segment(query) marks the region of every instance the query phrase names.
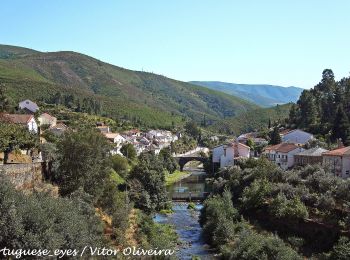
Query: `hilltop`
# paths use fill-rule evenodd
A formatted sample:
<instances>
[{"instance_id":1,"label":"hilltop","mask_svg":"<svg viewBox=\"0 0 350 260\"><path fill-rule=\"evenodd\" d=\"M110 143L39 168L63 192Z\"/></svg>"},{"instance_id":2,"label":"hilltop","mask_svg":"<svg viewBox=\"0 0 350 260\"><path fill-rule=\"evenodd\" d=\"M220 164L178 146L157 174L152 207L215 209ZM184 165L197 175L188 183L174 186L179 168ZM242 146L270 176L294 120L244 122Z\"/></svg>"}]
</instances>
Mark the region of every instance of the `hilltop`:
<instances>
[{"instance_id":1,"label":"hilltop","mask_svg":"<svg viewBox=\"0 0 350 260\"><path fill-rule=\"evenodd\" d=\"M221 91L228 94L239 97L246 100L254 103L260 106L266 107L270 107L279 104L284 104L292 102L295 103L299 98L303 89L296 87L285 87L273 85L259 84L240 84L230 83L215 81L191 81L191 83L209 88L214 90Z\"/></svg>"},{"instance_id":2,"label":"hilltop","mask_svg":"<svg viewBox=\"0 0 350 260\"><path fill-rule=\"evenodd\" d=\"M5 84L14 102L27 98L37 101L42 101L53 97L58 92L73 95L75 99L91 98L101 103L103 115L117 119L135 119L150 127L166 127L183 122L187 118L200 122L205 118L206 122L210 124L222 119L236 116L240 113L259 108L255 104L237 97L196 85L171 79L157 74L129 70L109 64L86 55L70 51L50 52L41 52L25 48L5 45L0 45L0 82Z\"/></svg>"},{"instance_id":3,"label":"hilltop","mask_svg":"<svg viewBox=\"0 0 350 260\"><path fill-rule=\"evenodd\" d=\"M242 133L247 132L258 130L263 128L267 128L270 120L272 123L277 122L283 122L288 118L292 103L282 105L278 105L274 107L268 108L263 108L251 110L240 114L232 118L224 119L217 122L213 125L209 127L216 132L228 134L229 133L237 136Z\"/></svg>"}]
</instances>

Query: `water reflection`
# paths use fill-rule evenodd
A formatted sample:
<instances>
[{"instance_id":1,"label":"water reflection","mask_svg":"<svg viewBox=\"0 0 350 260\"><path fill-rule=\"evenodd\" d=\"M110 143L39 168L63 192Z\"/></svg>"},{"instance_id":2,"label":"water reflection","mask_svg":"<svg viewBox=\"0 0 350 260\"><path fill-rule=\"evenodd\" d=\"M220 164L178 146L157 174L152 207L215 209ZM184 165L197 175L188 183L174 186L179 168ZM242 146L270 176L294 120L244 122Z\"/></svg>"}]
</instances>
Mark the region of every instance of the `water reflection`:
<instances>
[{"instance_id":1,"label":"water reflection","mask_svg":"<svg viewBox=\"0 0 350 260\"><path fill-rule=\"evenodd\" d=\"M203 205L197 203L195 210L188 210L188 203L179 203L174 203L173 206L174 213L169 215L157 214L154 219L157 222L161 223L165 223L174 225L177 233L181 242L181 245L177 253L178 259L190 259L194 256L198 256L202 259L213 259L214 257L213 253L209 249L203 240L201 234L202 230L200 226L198 221L199 215L199 211Z\"/></svg>"},{"instance_id":2,"label":"water reflection","mask_svg":"<svg viewBox=\"0 0 350 260\"><path fill-rule=\"evenodd\" d=\"M203 205L197 202L195 209L191 210L187 208L189 203L177 202L172 204L174 213L169 215L160 214L156 214L154 221L161 223L165 223L174 225L175 229L178 234L181 241L181 245L179 248L177 255L179 259L190 259L194 256L198 256L202 259L214 259L214 255L204 241L201 235L202 230L198 222L200 211ZM169 198L171 198L174 193L183 193L188 192L197 193L201 193L205 192L205 177L202 170L194 169L196 170L191 169L192 175L172 185L168 189Z\"/></svg>"}]
</instances>

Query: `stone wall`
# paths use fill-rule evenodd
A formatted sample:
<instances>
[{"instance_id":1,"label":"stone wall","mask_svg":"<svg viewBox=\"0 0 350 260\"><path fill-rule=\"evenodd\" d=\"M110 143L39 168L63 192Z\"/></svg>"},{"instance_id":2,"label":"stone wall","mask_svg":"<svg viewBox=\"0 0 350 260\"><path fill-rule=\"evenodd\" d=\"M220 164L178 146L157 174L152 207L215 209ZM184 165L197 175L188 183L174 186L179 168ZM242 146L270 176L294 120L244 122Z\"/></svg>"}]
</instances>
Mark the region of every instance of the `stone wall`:
<instances>
[{"instance_id":1,"label":"stone wall","mask_svg":"<svg viewBox=\"0 0 350 260\"><path fill-rule=\"evenodd\" d=\"M31 163L27 164L8 164L0 165L0 174L6 176L9 180L9 181L15 185L16 189L21 190L33 190L35 186L41 185L43 181L42 167L41 163Z\"/></svg>"}]
</instances>

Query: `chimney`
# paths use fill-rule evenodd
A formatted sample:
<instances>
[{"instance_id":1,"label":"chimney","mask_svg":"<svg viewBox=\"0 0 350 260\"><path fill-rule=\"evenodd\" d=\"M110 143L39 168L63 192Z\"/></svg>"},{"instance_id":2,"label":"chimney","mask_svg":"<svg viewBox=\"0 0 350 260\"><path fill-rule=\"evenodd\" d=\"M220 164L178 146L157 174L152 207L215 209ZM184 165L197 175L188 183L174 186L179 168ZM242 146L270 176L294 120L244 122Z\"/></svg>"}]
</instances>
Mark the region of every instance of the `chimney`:
<instances>
[{"instance_id":1,"label":"chimney","mask_svg":"<svg viewBox=\"0 0 350 260\"><path fill-rule=\"evenodd\" d=\"M337 140L338 148L343 148L344 146L344 145L341 138L340 138L338 139Z\"/></svg>"}]
</instances>

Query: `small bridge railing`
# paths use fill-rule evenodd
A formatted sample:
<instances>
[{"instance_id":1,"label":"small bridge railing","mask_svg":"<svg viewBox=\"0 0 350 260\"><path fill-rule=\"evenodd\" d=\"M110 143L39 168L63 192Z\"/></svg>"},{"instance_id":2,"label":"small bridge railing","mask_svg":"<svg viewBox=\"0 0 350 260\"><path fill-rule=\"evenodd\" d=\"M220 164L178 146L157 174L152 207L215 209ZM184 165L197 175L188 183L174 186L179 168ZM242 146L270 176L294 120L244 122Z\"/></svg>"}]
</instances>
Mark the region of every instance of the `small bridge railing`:
<instances>
[{"instance_id":1,"label":"small bridge railing","mask_svg":"<svg viewBox=\"0 0 350 260\"><path fill-rule=\"evenodd\" d=\"M202 201L207 197L209 193L207 192L176 192L171 195L171 200L176 201Z\"/></svg>"}]
</instances>

